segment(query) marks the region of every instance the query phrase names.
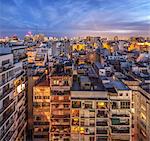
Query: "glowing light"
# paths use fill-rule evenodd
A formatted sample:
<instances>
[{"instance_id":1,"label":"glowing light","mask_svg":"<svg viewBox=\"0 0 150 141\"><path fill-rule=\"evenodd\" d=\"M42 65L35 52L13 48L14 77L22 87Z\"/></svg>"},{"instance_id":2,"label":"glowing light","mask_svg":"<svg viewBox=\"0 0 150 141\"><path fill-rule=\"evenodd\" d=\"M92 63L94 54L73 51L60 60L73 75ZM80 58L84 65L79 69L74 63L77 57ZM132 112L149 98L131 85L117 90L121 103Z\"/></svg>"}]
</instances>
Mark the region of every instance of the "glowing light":
<instances>
[{"instance_id":1,"label":"glowing light","mask_svg":"<svg viewBox=\"0 0 150 141\"><path fill-rule=\"evenodd\" d=\"M84 134L84 128L82 127L80 127L80 133L83 134Z\"/></svg>"},{"instance_id":2,"label":"glowing light","mask_svg":"<svg viewBox=\"0 0 150 141\"><path fill-rule=\"evenodd\" d=\"M98 102L98 106L102 107L106 105L105 104L104 102Z\"/></svg>"}]
</instances>

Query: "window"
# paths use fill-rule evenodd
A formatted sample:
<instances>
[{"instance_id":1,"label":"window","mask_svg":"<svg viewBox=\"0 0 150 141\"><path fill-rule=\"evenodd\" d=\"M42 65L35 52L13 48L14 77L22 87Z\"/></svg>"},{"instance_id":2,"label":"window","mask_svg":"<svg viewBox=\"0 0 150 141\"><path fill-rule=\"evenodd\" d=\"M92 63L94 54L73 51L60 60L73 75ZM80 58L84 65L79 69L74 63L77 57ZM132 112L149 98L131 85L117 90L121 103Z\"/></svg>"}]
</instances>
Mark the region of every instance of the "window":
<instances>
[{"instance_id":1,"label":"window","mask_svg":"<svg viewBox=\"0 0 150 141\"><path fill-rule=\"evenodd\" d=\"M2 61L2 66L8 64L9 63L9 59L7 60Z\"/></svg>"},{"instance_id":2,"label":"window","mask_svg":"<svg viewBox=\"0 0 150 141\"><path fill-rule=\"evenodd\" d=\"M42 103L36 102L34 102L33 105L35 107L41 107L42 105Z\"/></svg>"},{"instance_id":3,"label":"window","mask_svg":"<svg viewBox=\"0 0 150 141\"><path fill-rule=\"evenodd\" d=\"M121 109L130 109L130 102L121 102L121 103L120 106L121 104Z\"/></svg>"},{"instance_id":4,"label":"window","mask_svg":"<svg viewBox=\"0 0 150 141\"><path fill-rule=\"evenodd\" d=\"M53 85L59 85L59 80L53 80Z\"/></svg>"},{"instance_id":5,"label":"window","mask_svg":"<svg viewBox=\"0 0 150 141\"><path fill-rule=\"evenodd\" d=\"M35 96L35 99L42 99L42 96Z\"/></svg>"},{"instance_id":6,"label":"window","mask_svg":"<svg viewBox=\"0 0 150 141\"><path fill-rule=\"evenodd\" d=\"M81 108L81 101L72 101L72 108Z\"/></svg>"},{"instance_id":7,"label":"window","mask_svg":"<svg viewBox=\"0 0 150 141\"><path fill-rule=\"evenodd\" d=\"M113 102L112 105L112 109L118 109L118 103L117 102Z\"/></svg>"},{"instance_id":8,"label":"window","mask_svg":"<svg viewBox=\"0 0 150 141\"><path fill-rule=\"evenodd\" d=\"M121 96L123 96L123 93L118 94Z\"/></svg>"},{"instance_id":9,"label":"window","mask_svg":"<svg viewBox=\"0 0 150 141\"><path fill-rule=\"evenodd\" d=\"M46 102L42 103L42 106L45 107L49 107L50 105L50 103Z\"/></svg>"},{"instance_id":10,"label":"window","mask_svg":"<svg viewBox=\"0 0 150 141\"><path fill-rule=\"evenodd\" d=\"M91 101L86 101L88 102L85 102L84 108L87 109L91 109L93 105Z\"/></svg>"},{"instance_id":11,"label":"window","mask_svg":"<svg viewBox=\"0 0 150 141\"><path fill-rule=\"evenodd\" d=\"M47 96L43 96L43 99L49 99L51 97Z\"/></svg>"},{"instance_id":12,"label":"window","mask_svg":"<svg viewBox=\"0 0 150 141\"><path fill-rule=\"evenodd\" d=\"M64 80L64 86L68 86L69 85L68 80Z\"/></svg>"},{"instance_id":13,"label":"window","mask_svg":"<svg viewBox=\"0 0 150 141\"><path fill-rule=\"evenodd\" d=\"M95 103L97 104L97 108L100 109L106 109L107 107L107 103L105 102L100 101L100 102Z\"/></svg>"},{"instance_id":14,"label":"window","mask_svg":"<svg viewBox=\"0 0 150 141\"><path fill-rule=\"evenodd\" d=\"M3 93L6 93L9 89L9 87L10 89L9 84L8 84L4 86L3 89Z\"/></svg>"}]
</instances>

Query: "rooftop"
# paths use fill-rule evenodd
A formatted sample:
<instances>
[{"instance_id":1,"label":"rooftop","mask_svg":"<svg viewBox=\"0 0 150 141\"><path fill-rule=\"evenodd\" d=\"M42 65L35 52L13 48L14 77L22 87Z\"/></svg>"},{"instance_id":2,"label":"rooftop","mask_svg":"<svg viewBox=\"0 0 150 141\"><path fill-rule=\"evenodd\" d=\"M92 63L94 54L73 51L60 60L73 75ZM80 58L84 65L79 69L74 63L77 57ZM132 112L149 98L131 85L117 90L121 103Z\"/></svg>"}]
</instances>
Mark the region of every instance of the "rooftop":
<instances>
[{"instance_id":1,"label":"rooftop","mask_svg":"<svg viewBox=\"0 0 150 141\"><path fill-rule=\"evenodd\" d=\"M125 84L120 81L114 80L116 81L112 81L112 85L113 85L115 89L120 90L130 90Z\"/></svg>"},{"instance_id":2,"label":"rooftop","mask_svg":"<svg viewBox=\"0 0 150 141\"><path fill-rule=\"evenodd\" d=\"M105 89L102 83L99 78L86 76L80 76L74 75L73 78L73 84L71 90L74 91L105 91Z\"/></svg>"},{"instance_id":3,"label":"rooftop","mask_svg":"<svg viewBox=\"0 0 150 141\"><path fill-rule=\"evenodd\" d=\"M0 55L4 55L11 54L11 48L7 47L0 47Z\"/></svg>"}]
</instances>

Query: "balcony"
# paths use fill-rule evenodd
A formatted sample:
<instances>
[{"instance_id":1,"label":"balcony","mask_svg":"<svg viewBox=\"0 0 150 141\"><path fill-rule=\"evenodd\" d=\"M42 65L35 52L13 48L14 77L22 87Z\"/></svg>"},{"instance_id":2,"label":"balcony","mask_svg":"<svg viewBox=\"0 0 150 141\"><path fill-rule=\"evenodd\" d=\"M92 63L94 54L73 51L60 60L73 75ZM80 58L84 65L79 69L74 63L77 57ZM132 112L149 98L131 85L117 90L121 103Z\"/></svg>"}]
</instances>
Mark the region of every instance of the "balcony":
<instances>
[{"instance_id":1,"label":"balcony","mask_svg":"<svg viewBox=\"0 0 150 141\"><path fill-rule=\"evenodd\" d=\"M108 122L106 121L97 121L96 124L96 126L108 126Z\"/></svg>"},{"instance_id":2,"label":"balcony","mask_svg":"<svg viewBox=\"0 0 150 141\"><path fill-rule=\"evenodd\" d=\"M4 71L6 71L14 67L11 63L7 63L9 64L6 64L1 67L0 68L0 73Z\"/></svg>"},{"instance_id":3,"label":"balcony","mask_svg":"<svg viewBox=\"0 0 150 141\"><path fill-rule=\"evenodd\" d=\"M73 118L72 121L72 125L75 126L79 126L79 118Z\"/></svg>"},{"instance_id":4,"label":"balcony","mask_svg":"<svg viewBox=\"0 0 150 141\"><path fill-rule=\"evenodd\" d=\"M80 125L84 127L95 127L95 123L91 122L87 124L83 122L80 122Z\"/></svg>"},{"instance_id":5,"label":"balcony","mask_svg":"<svg viewBox=\"0 0 150 141\"><path fill-rule=\"evenodd\" d=\"M14 131L9 131L5 138L4 137L4 141L10 141L14 133Z\"/></svg>"},{"instance_id":6,"label":"balcony","mask_svg":"<svg viewBox=\"0 0 150 141\"><path fill-rule=\"evenodd\" d=\"M116 118L112 118L111 121L112 125L129 125L129 119L124 119Z\"/></svg>"},{"instance_id":7,"label":"balcony","mask_svg":"<svg viewBox=\"0 0 150 141\"><path fill-rule=\"evenodd\" d=\"M59 102L57 103L62 102L70 102L70 99L56 99L52 98L51 101L52 102Z\"/></svg>"},{"instance_id":8,"label":"balcony","mask_svg":"<svg viewBox=\"0 0 150 141\"><path fill-rule=\"evenodd\" d=\"M96 141L108 141L108 136L97 136L96 139Z\"/></svg>"},{"instance_id":9,"label":"balcony","mask_svg":"<svg viewBox=\"0 0 150 141\"><path fill-rule=\"evenodd\" d=\"M89 128L85 127L80 127L80 134L85 135L95 135L95 131L94 128L88 127Z\"/></svg>"},{"instance_id":10,"label":"balcony","mask_svg":"<svg viewBox=\"0 0 150 141\"><path fill-rule=\"evenodd\" d=\"M128 114L121 114L117 113L119 114L112 114L112 117L130 117L130 115Z\"/></svg>"},{"instance_id":11,"label":"balcony","mask_svg":"<svg viewBox=\"0 0 150 141\"><path fill-rule=\"evenodd\" d=\"M72 108L81 108L81 102L79 101L72 101Z\"/></svg>"},{"instance_id":12,"label":"balcony","mask_svg":"<svg viewBox=\"0 0 150 141\"><path fill-rule=\"evenodd\" d=\"M0 126L1 126L8 120L10 116L14 113L15 109L14 106L12 109L12 107L6 111L3 115L3 118L0 122Z\"/></svg>"},{"instance_id":13,"label":"balcony","mask_svg":"<svg viewBox=\"0 0 150 141\"><path fill-rule=\"evenodd\" d=\"M116 133L119 134L117 133L125 134L129 134L130 132L130 128L128 127L123 127L125 128L121 127L123 128L118 128L112 127L112 131L111 129L112 133Z\"/></svg>"},{"instance_id":14,"label":"balcony","mask_svg":"<svg viewBox=\"0 0 150 141\"><path fill-rule=\"evenodd\" d=\"M65 85L52 85L51 88L52 91L62 90L69 91L70 90L70 86L68 85L69 86Z\"/></svg>"},{"instance_id":15,"label":"balcony","mask_svg":"<svg viewBox=\"0 0 150 141\"><path fill-rule=\"evenodd\" d=\"M0 110L0 115L6 108L10 107L8 106L11 105L14 100L15 99L10 99L12 100L8 100L3 103L3 106Z\"/></svg>"},{"instance_id":16,"label":"balcony","mask_svg":"<svg viewBox=\"0 0 150 141\"><path fill-rule=\"evenodd\" d=\"M19 93L18 98L18 103L24 96L24 92L20 92L22 93Z\"/></svg>"},{"instance_id":17,"label":"balcony","mask_svg":"<svg viewBox=\"0 0 150 141\"><path fill-rule=\"evenodd\" d=\"M105 129L97 129L96 132L98 134L108 134L108 131Z\"/></svg>"},{"instance_id":18,"label":"balcony","mask_svg":"<svg viewBox=\"0 0 150 141\"><path fill-rule=\"evenodd\" d=\"M9 121L9 123L6 128L6 129L2 131L0 138L0 140L4 137L8 130L10 129L14 122L14 120L10 120L12 121Z\"/></svg>"},{"instance_id":19,"label":"balcony","mask_svg":"<svg viewBox=\"0 0 150 141\"><path fill-rule=\"evenodd\" d=\"M54 95L59 96L70 95L70 92L68 91L60 92L62 91L52 91L52 92L51 96L52 95L56 96Z\"/></svg>"},{"instance_id":20,"label":"balcony","mask_svg":"<svg viewBox=\"0 0 150 141\"><path fill-rule=\"evenodd\" d=\"M108 118L108 113L107 112L98 110L97 113L96 117L97 116L99 118Z\"/></svg>"},{"instance_id":21,"label":"balcony","mask_svg":"<svg viewBox=\"0 0 150 141\"><path fill-rule=\"evenodd\" d=\"M73 110L71 111L72 117L79 117L79 110Z\"/></svg>"},{"instance_id":22,"label":"balcony","mask_svg":"<svg viewBox=\"0 0 150 141\"><path fill-rule=\"evenodd\" d=\"M95 118L95 114L81 114L81 116L80 114L81 118Z\"/></svg>"},{"instance_id":23,"label":"balcony","mask_svg":"<svg viewBox=\"0 0 150 141\"><path fill-rule=\"evenodd\" d=\"M0 100L4 98L6 96L11 92L14 92L14 87L10 88L3 92L0 96Z\"/></svg>"},{"instance_id":24,"label":"balcony","mask_svg":"<svg viewBox=\"0 0 150 141\"><path fill-rule=\"evenodd\" d=\"M7 79L3 79L1 82L0 80L0 87L7 83L8 82L14 79L15 77L16 76L12 76Z\"/></svg>"},{"instance_id":25,"label":"balcony","mask_svg":"<svg viewBox=\"0 0 150 141\"><path fill-rule=\"evenodd\" d=\"M108 109L108 103L106 102L97 102L96 105L97 110L98 109L102 109L103 110Z\"/></svg>"},{"instance_id":26,"label":"balcony","mask_svg":"<svg viewBox=\"0 0 150 141\"><path fill-rule=\"evenodd\" d=\"M70 114L66 114L64 115L52 115L51 118L70 118Z\"/></svg>"},{"instance_id":27,"label":"balcony","mask_svg":"<svg viewBox=\"0 0 150 141\"><path fill-rule=\"evenodd\" d=\"M70 134L70 127L69 126L65 126L59 125L61 126L53 126L51 127L51 131L52 133L61 134Z\"/></svg>"},{"instance_id":28,"label":"balcony","mask_svg":"<svg viewBox=\"0 0 150 141\"><path fill-rule=\"evenodd\" d=\"M63 125L61 126L70 125L70 121L66 122L68 121L64 122L66 121L57 121L59 122L55 121L51 121L51 125L54 126L55 125L56 126Z\"/></svg>"},{"instance_id":29,"label":"balcony","mask_svg":"<svg viewBox=\"0 0 150 141\"><path fill-rule=\"evenodd\" d=\"M70 108L70 104L52 104L52 107L50 108L55 109L69 109Z\"/></svg>"}]
</instances>

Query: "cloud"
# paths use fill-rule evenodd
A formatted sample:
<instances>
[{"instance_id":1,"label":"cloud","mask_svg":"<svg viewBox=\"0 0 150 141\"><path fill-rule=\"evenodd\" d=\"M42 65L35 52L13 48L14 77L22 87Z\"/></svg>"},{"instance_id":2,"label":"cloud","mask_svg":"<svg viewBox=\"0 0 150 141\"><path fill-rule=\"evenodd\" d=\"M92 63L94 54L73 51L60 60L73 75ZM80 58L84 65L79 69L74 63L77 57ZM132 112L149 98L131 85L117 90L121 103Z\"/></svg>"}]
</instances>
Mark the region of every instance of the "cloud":
<instances>
[{"instance_id":1,"label":"cloud","mask_svg":"<svg viewBox=\"0 0 150 141\"><path fill-rule=\"evenodd\" d=\"M124 1L120 0L113 1L113 0L71 0L29 0L0 0L0 30L4 29L9 30L7 29L12 29L16 30L16 28L21 29L30 29L35 30L35 29L52 32L61 32L65 33L65 32L69 33L76 32L91 32L91 31L96 33L101 31L102 32L118 33L141 32L147 32L150 28L150 0L128 0Z\"/></svg>"}]
</instances>

